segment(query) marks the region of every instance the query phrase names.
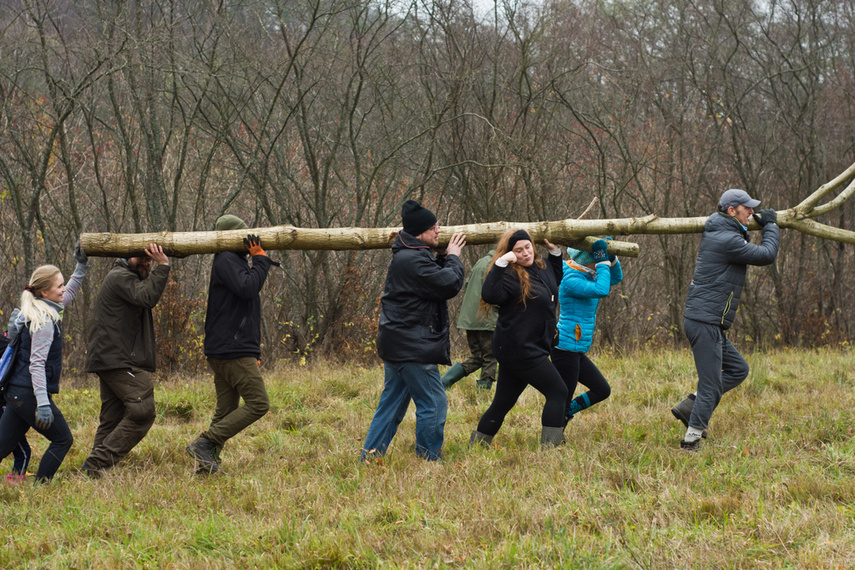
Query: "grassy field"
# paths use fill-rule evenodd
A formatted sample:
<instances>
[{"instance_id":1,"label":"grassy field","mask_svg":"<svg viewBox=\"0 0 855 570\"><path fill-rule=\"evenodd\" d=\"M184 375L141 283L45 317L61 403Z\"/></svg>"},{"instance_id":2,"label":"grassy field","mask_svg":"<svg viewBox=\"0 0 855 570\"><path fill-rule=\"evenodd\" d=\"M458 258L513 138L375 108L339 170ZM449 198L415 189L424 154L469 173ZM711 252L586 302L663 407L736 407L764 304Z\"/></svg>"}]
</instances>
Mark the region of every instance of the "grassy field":
<instances>
[{"instance_id":1,"label":"grassy field","mask_svg":"<svg viewBox=\"0 0 855 570\"><path fill-rule=\"evenodd\" d=\"M382 464L362 465L356 460L382 385L382 368L331 366L296 367L265 372L273 408L266 417L230 442L222 455L225 474L198 478L184 446L206 426L213 408L213 390L208 378L158 380L158 419L147 437L118 468L101 480L90 480L78 470L92 443L100 403L94 378L67 382L57 400L77 439L55 481L46 486L0 483L0 515L5 533L0 551L0 568L310 568L327 567L448 568L617 568L732 567L853 568L855 562L855 358L850 350L761 352L747 357L753 369L748 381L721 401L700 455L677 450L683 429L668 410L694 386L694 371L690 353L664 351L621 357L594 355L614 389L610 400L576 417L567 428L567 444L554 450L538 450L542 397L529 387L489 449L469 448L468 437L492 396L475 390L473 376L451 388L443 463L427 463L413 457L414 423L412 407ZM30 434L36 462L45 446L43 437ZM1 464L4 475L11 467L11 457Z\"/></svg>"}]
</instances>

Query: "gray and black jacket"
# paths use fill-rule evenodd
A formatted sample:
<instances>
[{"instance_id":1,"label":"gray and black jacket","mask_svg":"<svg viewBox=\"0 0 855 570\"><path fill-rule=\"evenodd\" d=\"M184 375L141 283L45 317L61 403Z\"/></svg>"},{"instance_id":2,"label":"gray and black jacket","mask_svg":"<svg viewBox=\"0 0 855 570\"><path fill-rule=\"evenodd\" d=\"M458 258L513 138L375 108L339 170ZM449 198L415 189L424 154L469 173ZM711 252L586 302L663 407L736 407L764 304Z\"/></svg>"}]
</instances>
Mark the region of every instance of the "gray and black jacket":
<instances>
[{"instance_id":1,"label":"gray and black jacket","mask_svg":"<svg viewBox=\"0 0 855 570\"><path fill-rule=\"evenodd\" d=\"M762 266L773 263L777 255L779 244L779 227L775 224L767 224L763 229L762 239L759 245L751 244L747 233L736 219L718 211L707 219L699 249L694 273L685 305L684 318L699 322L716 325L726 330L731 326L738 308L748 265Z\"/></svg>"}]
</instances>

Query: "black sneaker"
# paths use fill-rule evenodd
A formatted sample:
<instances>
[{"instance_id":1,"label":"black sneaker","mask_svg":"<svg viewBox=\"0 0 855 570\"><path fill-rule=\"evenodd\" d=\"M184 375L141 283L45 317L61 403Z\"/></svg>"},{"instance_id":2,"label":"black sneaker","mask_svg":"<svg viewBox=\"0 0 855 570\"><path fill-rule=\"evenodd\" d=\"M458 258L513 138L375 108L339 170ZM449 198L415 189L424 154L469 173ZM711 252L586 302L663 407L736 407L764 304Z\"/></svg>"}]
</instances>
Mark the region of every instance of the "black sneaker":
<instances>
[{"instance_id":1,"label":"black sneaker","mask_svg":"<svg viewBox=\"0 0 855 570\"><path fill-rule=\"evenodd\" d=\"M196 474L212 474L219 471L219 466L214 456L215 446L211 441L206 438L200 436L186 447L186 451L200 464Z\"/></svg>"},{"instance_id":2,"label":"black sneaker","mask_svg":"<svg viewBox=\"0 0 855 570\"><path fill-rule=\"evenodd\" d=\"M699 451L700 447L700 439L690 442L683 440L680 441L680 449L687 452L693 452L695 453Z\"/></svg>"}]
</instances>

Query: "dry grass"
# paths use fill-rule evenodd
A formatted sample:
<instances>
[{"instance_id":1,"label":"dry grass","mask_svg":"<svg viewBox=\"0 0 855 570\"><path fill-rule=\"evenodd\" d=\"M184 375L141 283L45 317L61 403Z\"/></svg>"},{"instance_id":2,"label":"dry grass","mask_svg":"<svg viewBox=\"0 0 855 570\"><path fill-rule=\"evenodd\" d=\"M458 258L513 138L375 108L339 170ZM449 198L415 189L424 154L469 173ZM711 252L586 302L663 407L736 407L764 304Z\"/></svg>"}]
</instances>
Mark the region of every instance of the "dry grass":
<instances>
[{"instance_id":1,"label":"dry grass","mask_svg":"<svg viewBox=\"0 0 855 570\"><path fill-rule=\"evenodd\" d=\"M710 426L710 438L698 456L676 450L683 431L668 410L695 382L689 352L657 352L626 357L594 356L613 385L613 398L573 419L567 430L568 444L556 450L538 450L541 396L529 388L489 449L469 449L467 437L490 400L468 378L449 391L450 406L443 463L427 463L415 458L412 408L381 465L362 465L356 460L382 385L382 369L321 365L267 372L273 410L230 443L223 452L225 475L199 479L183 447L206 425L213 407L213 392L207 378L160 382L157 392L159 418L148 436L118 469L100 481L91 481L77 471L93 439L99 402L93 380L68 382L58 400L77 440L55 482L44 487L0 484L0 512L6 532L0 557L0 568L18 568L449 567L504 568L580 567L593 568L753 567L848 568L855 566L855 443L855 360L848 351L790 351L751 355L752 374L742 387L725 397ZM30 436L37 458L45 446L42 437Z\"/></svg>"}]
</instances>

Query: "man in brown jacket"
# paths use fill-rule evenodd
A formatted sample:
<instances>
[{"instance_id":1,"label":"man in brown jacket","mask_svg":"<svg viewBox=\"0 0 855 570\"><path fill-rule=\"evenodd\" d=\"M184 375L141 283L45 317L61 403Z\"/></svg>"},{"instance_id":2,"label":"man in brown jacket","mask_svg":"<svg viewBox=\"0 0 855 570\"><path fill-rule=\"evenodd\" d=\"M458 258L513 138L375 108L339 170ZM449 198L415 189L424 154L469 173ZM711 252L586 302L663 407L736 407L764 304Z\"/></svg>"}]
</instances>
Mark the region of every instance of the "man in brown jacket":
<instances>
[{"instance_id":1,"label":"man in brown jacket","mask_svg":"<svg viewBox=\"0 0 855 570\"><path fill-rule=\"evenodd\" d=\"M157 244L152 244L145 250L146 256L116 260L104 281L96 299L94 313L94 324L90 332L85 371L97 374L100 382L101 408L99 422L92 451L81 467L91 476L97 478L120 461L147 433L153 424L156 414L151 374L156 368L156 345L153 326L152 309L158 302L166 286L170 269L168 258ZM158 262L152 270L152 261Z\"/></svg>"}]
</instances>

